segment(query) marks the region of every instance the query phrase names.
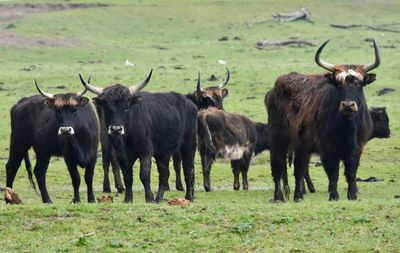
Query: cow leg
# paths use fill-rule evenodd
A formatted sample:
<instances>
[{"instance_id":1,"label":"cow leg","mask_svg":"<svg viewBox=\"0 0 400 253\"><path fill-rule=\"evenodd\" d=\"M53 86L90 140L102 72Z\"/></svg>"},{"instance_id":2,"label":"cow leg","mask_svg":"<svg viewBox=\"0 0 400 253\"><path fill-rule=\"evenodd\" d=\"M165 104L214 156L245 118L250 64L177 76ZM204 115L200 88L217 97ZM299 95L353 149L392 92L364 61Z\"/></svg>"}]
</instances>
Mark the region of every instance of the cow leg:
<instances>
[{"instance_id":1,"label":"cow leg","mask_svg":"<svg viewBox=\"0 0 400 253\"><path fill-rule=\"evenodd\" d=\"M232 172L234 176L233 188L235 191L240 189L240 184L239 180L240 172L240 168L241 160L230 160L231 164Z\"/></svg>"},{"instance_id":2,"label":"cow leg","mask_svg":"<svg viewBox=\"0 0 400 253\"><path fill-rule=\"evenodd\" d=\"M115 154L112 153L111 156L111 164L114 177L114 182L118 193L121 193L125 191L124 185L123 185L120 173L120 166L117 159L116 158Z\"/></svg>"},{"instance_id":3,"label":"cow leg","mask_svg":"<svg viewBox=\"0 0 400 253\"><path fill-rule=\"evenodd\" d=\"M245 156L241 159L243 160L242 163L241 169L242 179L243 190L248 190L249 186L248 181L248 172L250 164L251 158L251 156Z\"/></svg>"},{"instance_id":4,"label":"cow leg","mask_svg":"<svg viewBox=\"0 0 400 253\"><path fill-rule=\"evenodd\" d=\"M186 191L185 198L186 199L190 201L193 201L194 197L194 186L195 182L194 163L195 156L197 144L196 139L196 128L194 128L192 133L190 137L188 137L182 145L181 148L181 155L184 175L186 187Z\"/></svg>"},{"instance_id":5,"label":"cow leg","mask_svg":"<svg viewBox=\"0 0 400 253\"><path fill-rule=\"evenodd\" d=\"M44 203L52 203L52 202L49 196L46 186L46 174L48 167L50 159L50 156L43 156L37 155L37 160L35 165L34 172L41 194L43 204Z\"/></svg>"},{"instance_id":6,"label":"cow leg","mask_svg":"<svg viewBox=\"0 0 400 253\"><path fill-rule=\"evenodd\" d=\"M328 155L322 155L321 153L321 159L324 168L329 180L329 188L328 186L329 192L329 200L331 201L335 201L339 200L339 195L337 189L337 184L339 176L339 159L336 158Z\"/></svg>"},{"instance_id":7,"label":"cow leg","mask_svg":"<svg viewBox=\"0 0 400 253\"><path fill-rule=\"evenodd\" d=\"M151 203L149 202L154 202L154 198L153 194L151 190L150 182L151 170L151 157L149 154L148 156L142 157L140 159L140 179L144 187L145 193L145 198L146 202ZM126 188L128 187L126 184Z\"/></svg>"},{"instance_id":8,"label":"cow leg","mask_svg":"<svg viewBox=\"0 0 400 253\"><path fill-rule=\"evenodd\" d=\"M103 192L106 193L111 193L110 183L109 176L110 158L110 152L109 147L107 148L102 145L102 165L104 174L103 183Z\"/></svg>"},{"instance_id":9,"label":"cow leg","mask_svg":"<svg viewBox=\"0 0 400 253\"><path fill-rule=\"evenodd\" d=\"M15 179L16 175L21 164L22 160L27 152L28 152L29 147L25 148L22 148L22 144L21 146L11 144L9 155L9 159L6 165L6 186L11 188L13 187L13 183Z\"/></svg>"},{"instance_id":10,"label":"cow leg","mask_svg":"<svg viewBox=\"0 0 400 253\"><path fill-rule=\"evenodd\" d=\"M178 152L173 155L173 164L176 175L176 190L180 191L184 191L184 188L182 183L181 174L181 169L182 159L181 154L182 153Z\"/></svg>"},{"instance_id":11,"label":"cow leg","mask_svg":"<svg viewBox=\"0 0 400 253\"><path fill-rule=\"evenodd\" d=\"M286 158L287 150L287 139L282 136L275 136L271 139L270 152L270 161L273 179L274 181L274 195L273 202L285 202L285 199L281 189L280 183L285 172L287 174Z\"/></svg>"},{"instance_id":12,"label":"cow leg","mask_svg":"<svg viewBox=\"0 0 400 253\"><path fill-rule=\"evenodd\" d=\"M85 168L85 175L84 175L86 186L87 184L87 199L89 203L95 203L95 199L93 191L93 178L94 170L96 162L96 158L93 158L87 165Z\"/></svg>"},{"instance_id":13,"label":"cow leg","mask_svg":"<svg viewBox=\"0 0 400 253\"><path fill-rule=\"evenodd\" d=\"M157 156L156 158L155 156L158 171L159 175L159 185L157 194L156 199L155 201L158 203L162 201L166 185L168 184L169 174L169 164L170 156Z\"/></svg>"},{"instance_id":14,"label":"cow leg","mask_svg":"<svg viewBox=\"0 0 400 253\"><path fill-rule=\"evenodd\" d=\"M311 193L315 193L315 188L312 181L310 177L309 170L308 166L305 174L304 177L307 184L307 186L309 190ZM305 191L305 186L304 189Z\"/></svg>"},{"instance_id":15,"label":"cow leg","mask_svg":"<svg viewBox=\"0 0 400 253\"><path fill-rule=\"evenodd\" d=\"M73 203L79 203L80 201L80 196L79 191L80 181L81 181L78 169L76 164L69 161L65 161L67 165L68 169L69 172L72 180L72 184L74 189L74 196L72 200Z\"/></svg>"},{"instance_id":16,"label":"cow leg","mask_svg":"<svg viewBox=\"0 0 400 253\"><path fill-rule=\"evenodd\" d=\"M201 154L201 159L203 178L203 182L204 188L206 192L210 192L212 190L211 187L210 177L211 169L214 159L210 157L207 157L207 154Z\"/></svg>"},{"instance_id":17,"label":"cow leg","mask_svg":"<svg viewBox=\"0 0 400 253\"><path fill-rule=\"evenodd\" d=\"M357 200L357 192L356 175L359 163L360 156L358 154L358 157L354 157L354 158L344 162L345 170L345 174L348 185L348 190L347 194L348 200Z\"/></svg>"},{"instance_id":18,"label":"cow leg","mask_svg":"<svg viewBox=\"0 0 400 253\"><path fill-rule=\"evenodd\" d=\"M131 203L133 200L132 183L133 185L133 165L137 158L133 158L130 160L128 162L124 155L120 154L123 156L117 156L118 162L121 167L121 169L123 176L125 187L125 195L124 202L127 203Z\"/></svg>"},{"instance_id":19,"label":"cow leg","mask_svg":"<svg viewBox=\"0 0 400 253\"><path fill-rule=\"evenodd\" d=\"M294 165L294 170L296 185L294 195L294 201L297 202L302 201L303 199L304 177L304 175L307 169L311 154L310 154L306 152L297 151L295 152Z\"/></svg>"}]
</instances>

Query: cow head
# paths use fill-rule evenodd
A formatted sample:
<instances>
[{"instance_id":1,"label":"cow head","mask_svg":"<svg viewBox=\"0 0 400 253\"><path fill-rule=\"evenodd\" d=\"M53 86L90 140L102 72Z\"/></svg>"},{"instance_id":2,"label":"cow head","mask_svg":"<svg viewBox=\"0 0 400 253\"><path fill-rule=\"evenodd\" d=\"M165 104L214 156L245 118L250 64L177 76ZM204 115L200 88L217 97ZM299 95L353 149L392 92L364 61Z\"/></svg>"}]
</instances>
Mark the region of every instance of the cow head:
<instances>
[{"instance_id":1,"label":"cow head","mask_svg":"<svg viewBox=\"0 0 400 253\"><path fill-rule=\"evenodd\" d=\"M389 119L386 111L386 107L373 107L370 109L370 113L373 123L373 130L371 138L389 138L390 136Z\"/></svg>"},{"instance_id":2,"label":"cow head","mask_svg":"<svg viewBox=\"0 0 400 253\"><path fill-rule=\"evenodd\" d=\"M320 55L323 49L329 41L328 39L318 50L315 56L316 63L321 67L329 71L329 73L325 75L329 82L331 84L336 86L338 90L339 100L339 110L343 116L355 116L358 112L361 101L364 98L363 93L363 87L375 81L376 75L368 72L376 68L380 65L380 56L378 47L374 39L373 42L375 53L375 60L373 64L359 65L335 65L326 62L320 59Z\"/></svg>"},{"instance_id":3,"label":"cow head","mask_svg":"<svg viewBox=\"0 0 400 253\"><path fill-rule=\"evenodd\" d=\"M88 83L84 81L81 75L79 75L82 83L84 87L98 96L93 99L93 103L100 107L104 109L105 119L106 125L108 129L108 134L113 135L124 135L129 121L129 116L132 106L141 102L142 98L136 94L147 85L150 80L152 73L152 69L146 80L134 86L129 87L119 84L112 85L105 88L99 88Z\"/></svg>"},{"instance_id":4,"label":"cow head","mask_svg":"<svg viewBox=\"0 0 400 253\"><path fill-rule=\"evenodd\" d=\"M71 136L75 134L75 128L76 124L80 119L77 118L77 111L88 103L88 98L82 96L86 93L87 89L84 90L77 93L53 94L43 91L39 86L35 79L34 81L37 89L40 94L44 97L43 102L47 108L51 109L55 111L56 119L58 123L58 135L63 136ZM90 77L88 81L90 83Z\"/></svg>"},{"instance_id":5,"label":"cow head","mask_svg":"<svg viewBox=\"0 0 400 253\"><path fill-rule=\"evenodd\" d=\"M225 80L220 84L217 86L208 87L204 88L201 87L200 76L200 72L198 76L197 87L196 91L193 93L194 101L200 111L200 109L205 109L211 107L215 107L219 109L223 110L223 99L228 95L228 91L226 88L227 83L229 82L230 74L228 68L227 69L227 76Z\"/></svg>"}]
</instances>

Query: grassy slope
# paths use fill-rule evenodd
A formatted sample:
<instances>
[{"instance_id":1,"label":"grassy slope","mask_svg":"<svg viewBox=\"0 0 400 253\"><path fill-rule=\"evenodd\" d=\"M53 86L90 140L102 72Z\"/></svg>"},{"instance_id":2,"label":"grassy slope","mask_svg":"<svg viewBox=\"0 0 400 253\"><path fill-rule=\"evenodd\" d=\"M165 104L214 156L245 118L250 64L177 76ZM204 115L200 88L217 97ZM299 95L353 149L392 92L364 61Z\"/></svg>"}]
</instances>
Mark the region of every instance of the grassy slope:
<instances>
[{"instance_id":1,"label":"grassy slope","mask_svg":"<svg viewBox=\"0 0 400 253\"><path fill-rule=\"evenodd\" d=\"M256 120L265 121L266 116L262 98L279 75L293 71L317 73L323 71L313 63L315 48L283 48L278 50L260 51L253 46L258 39L286 39L294 35L320 43L328 38L333 38L324 53L324 59L334 63L365 63L373 60L373 50L364 38L376 37L380 45L400 44L399 34L360 30L341 30L330 28L329 23L364 23L373 24L397 22L400 5L397 1L338 1L334 3L322 1L306 1L301 4L290 1L280 1L276 3L231 1L204 1L148 1L142 2L120 1L110 8L36 14L15 22L16 26L12 31L25 36L75 38L84 42L81 48L25 48L17 46L0 46L1 64L0 80L7 90L0 93L0 157L7 158L9 141L9 109L20 97L35 94L32 78L38 78L45 88L65 83L71 90L81 89L76 73L92 74L94 83L101 86L114 82L135 83L144 79L150 68L156 69L151 84L146 89L153 91L167 91L174 90L185 93L193 90L197 71L202 71L204 80L213 73L220 77L225 75L224 69L216 63L218 59L225 59L233 74L229 86L230 96L226 100L225 106L228 111L244 113ZM398 103L400 85L398 67L400 54L397 49L381 48L382 66L376 70L377 81L365 89L369 105L388 106L393 136L388 140L373 140L367 145L359 171L360 178L375 176L384 178L383 183L359 184L361 201L351 202L346 201L344 176L340 178L341 201L332 204L327 201L327 179L321 168L311 170L318 191L299 204L271 205L267 201L272 195L272 185L267 152L256 159L255 165L250 168L250 192L231 192L232 177L228 163L218 162L213 168L212 183L218 190L207 194L203 192L199 160L196 161L198 198L193 206L185 208L145 204L136 166L135 170L135 204L122 205L122 195L117 197L118 204L76 205L68 204L73 192L69 176L62 159L53 159L48 174L48 188L55 204L51 206L41 205L39 197L30 189L23 167L17 177L15 188L24 198L26 205L14 207L0 204L0 243L4 249L11 251L80 251L93 250L110 251L118 247L123 251L157 251L169 249L176 251L316 251L399 251L399 201L393 198L399 191L399 119L400 107ZM273 13L293 10L302 6L308 7L312 13L314 24L304 22L286 23L269 22L248 28L244 22L270 17ZM95 178L96 195L101 196L101 166L98 162ZM376 96L376 91L384 87L395 87L396 92L380 97ZM224 35L241 37L241 41L218 42L218 38ZM127 69L122 63L126 57L137 65L132 69ZM5 159L0 159L0 178L5 178ZM37 67L33 72L25 72L19 70L32 64ZM102 60L101 64L82 64L77 61ZM182 196L181 192L166 193L166 198ZM153 185L156 190L157 178L153 168ZM172 67L182 63L184 70L177 70ZM82 197L86 200L83 182ZM51 93L58 90L47 88ZM159 50L160 46L169 50Z\"/></svg>"}]
</instances>

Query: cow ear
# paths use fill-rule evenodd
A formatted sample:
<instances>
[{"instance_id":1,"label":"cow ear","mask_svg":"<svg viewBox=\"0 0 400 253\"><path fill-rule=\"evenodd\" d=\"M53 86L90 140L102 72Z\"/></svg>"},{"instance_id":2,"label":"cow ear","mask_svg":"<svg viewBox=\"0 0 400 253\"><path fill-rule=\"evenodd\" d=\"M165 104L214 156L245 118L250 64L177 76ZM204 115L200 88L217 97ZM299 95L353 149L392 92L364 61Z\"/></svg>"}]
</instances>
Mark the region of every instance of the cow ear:
<instances>
[{"instance_id":1,"label":"cow ear","mask_svg":"<svg viewBox=\"0 0 400 253\"><path fill-rule=\"evenodd\" d=\"M323 76L327 79L328 83L329 83L333 85L337 85L336 79L336 75L335 72L329 72L327 73Z\"/></svg>"},{"instance_id":2,"label":"cow ear","mask_svg":"<svg viewBox=\"0 0 400 253\"><path fill-rule=\"evenodd\" d=\"M85 106L89 101L90 100L86 97L80 97L78 102L80 106Z\"/></svg>"},{"instance_id":3,"label":"cow ear","mask_svg":"<svg viewBox=\"0 0 400 253\"><path fill-rule=\"evenodd\" d=\"M142 97L140 96L133 96L131 99L131 105L137 104L141 103L142 99Z\"/></svg>"},{"instance_id":4,"label":"cow ear","mask_svg":"<svg viewBox=\"0 0 400 253\"><path fill-rule=\"evenodd\" d=\"M369 74L369 72L364 78L364 82L363 86L365 86L375 81L376 79L376 74L371 74L373 73Z\"/></svg>"},{"instance_id":5,"label":"cow ear","mask_svg":"<svg viewBox=\"0 0 400 253\"><path fill-rule=\"evenodd\" d=\"M222 89L222 97L225 98L229 93L227 89Z\"/></svg>"},{"instance_id":6,"label":"cow ear","mask_svg":"<svg viewBox=\"0 0 400 253\"><path fill-rule=\"evenodd\" d=\"M101 106L102 102L101 104L101 99L95 97L93 98L92 99L92 103L95 105Z\"/></svg>"},{"instance_id":7,"label":"cow ear","mask_svg":"<svg viewBox=\"0 0 400 253\"><path fill-rule=\"evenodd\" d=\"M45 98L44 100L43 98L43 102L45 106L51 109L55 108L54 107L54 99Z\"/></svg>"}]
</instances>

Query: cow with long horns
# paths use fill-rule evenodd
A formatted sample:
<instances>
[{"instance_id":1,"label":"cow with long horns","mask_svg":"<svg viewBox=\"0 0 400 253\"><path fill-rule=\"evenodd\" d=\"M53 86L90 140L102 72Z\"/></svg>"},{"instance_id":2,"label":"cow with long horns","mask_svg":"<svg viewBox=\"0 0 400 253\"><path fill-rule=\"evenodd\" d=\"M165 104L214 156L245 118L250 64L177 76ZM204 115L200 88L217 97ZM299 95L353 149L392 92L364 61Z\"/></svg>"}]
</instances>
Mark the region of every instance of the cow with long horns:
<instances>
[{"instance_id":1,"label":"cow with long horns","mask_svg":"<svg viewBox=\"0 0 400 253\"><path fill-rule=\"evenodd\" d=\"M132 188L133 178L133 165L138 158L140 162L140 178L145 190L145 200L152 203L154 199L150 184L151 158L155 158L159 175L159 186L156 198L157 203L162 201L169 174L169 161L171 156L177 152L181 152L186 185L186 199L193 200L194 167L194 159L196 147L196 123L197 109L195 105L183 95L174 92L162 93L155 93L139 92L150 80L152 71L146 80L135 86L129 87L119 84L115 84L102 89L88 83L81 77L82 84L90 91L98 95L92 101L104 110L104 122L106 127L118 161L122 171L125 185L125 197L124 202L132 202L133 198Z\"/></svg>"},{"instance_id":2,"label":"cow with long horns","mask_svg":"<svg viewBox=\"0 0 400 253\"><path fill-rule=\"evenodd\" d=\"M283 175L287 174L287 156L288 152L294 151L294 170L296 185L294 195L294 200L299 201L303 199L303 183L304 175L312 153L319 153L329 180L329 200L339 200L339 195L337 189L337 184L339 173L339 162L343 161L345 168L345 174L348 185L347 196L349 200L357 199L356 175L362 151L371 134L373 125L364 94L363 88L375 80L375 74L367 73L380 66L380 56L378 47L374 39L375 60L372 64L362 65L336 65L328 63L320 59L320 55L328 40L318 49L315 58L317 64L330 72L322 75L305 75L293 72L287 75L280 76L277 80L273 89L265 95L265 103L268 113L268 119L270 126L270 149L272 173L275 186L273 201L285 201L280 184Z\"/></svg>"},{"instance_id":3,"label":"cow with long horns","mask_svg":"<svg viewBox=\"0 0 400 253\"><path fill-rule=\"evenodd\" d=\"M36 163L34 171L41 194L43 203L52 203L46 187L46 174L51 156L63 156L71 177L74 190L74 196L72 201L75 203L80 202L79 185L80 187L80 177L77 166L85 168L85 180L87 187L87 192L88 202L95 202L92 185L94 169L97 157L98 139L98 123L95 112L92 107L88 102L88 98L83 97L86 89L78 93L51 94L41 90L37 82L35 81L36 88L40 94L19 100L17 104L12 107L11 112L11 137L8 161L6 165L7 182L6 186L12 188L16 174L21 164L22 159L25 158L26 165L30 168L30 164L28 155L28 151L32 146L36 155Z\"/></svg>"},{"instance_id":4,"label":"cow with long horns","mask_svg":"<svg viewBox=\"0 0 400 253\"><path fill-rule=\"evenodd\" d=\"M192 101L197 107L199 111L206 108L214 107L223 110L223 100L228 94L228 90L226 87L230 79L230 73L228 68L226 68L227 72L226 78L219 85L202 88L200 77L200 73L199 71L197 82L196 91L188 94L185 96ZM110 164L111 164L115 182L118 192L123 192L124 189L119 172L120 168L116 158L106 130L106 128L101 128L101 136L100 140L102 147L102 157L104 174L103 187L103 192L111 192L109 177L108 176ZM184 191L181 176L181 168L182 160L180 151L179 151L173 155L173 164L176 176L176 189L179 191ZM104 121L104 112L101 107L97 106L96 108L99 116L100 122ZM170 190L169 184L166 185L166 190ZM101 123L102 126L106 124Z\"/></svg>"}]
</instances>

